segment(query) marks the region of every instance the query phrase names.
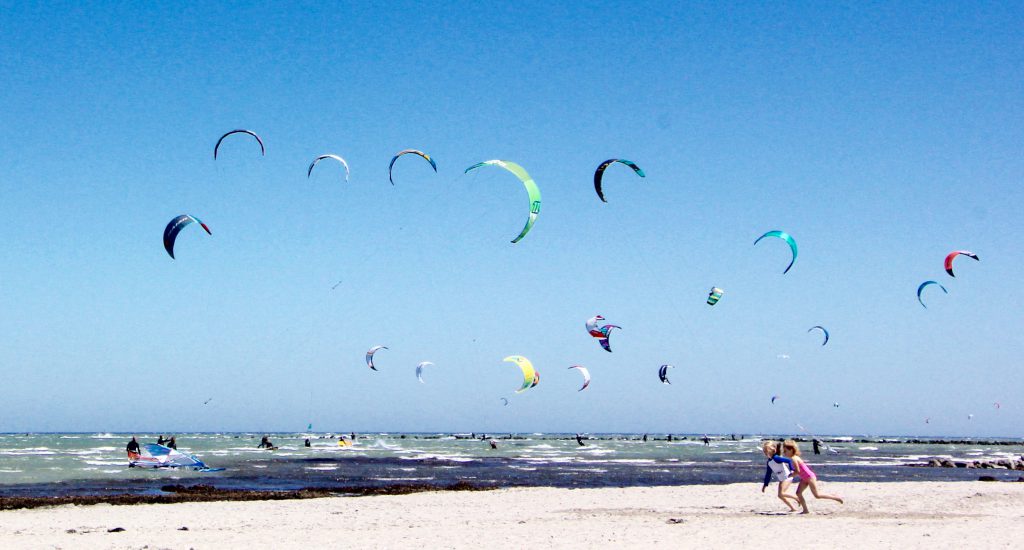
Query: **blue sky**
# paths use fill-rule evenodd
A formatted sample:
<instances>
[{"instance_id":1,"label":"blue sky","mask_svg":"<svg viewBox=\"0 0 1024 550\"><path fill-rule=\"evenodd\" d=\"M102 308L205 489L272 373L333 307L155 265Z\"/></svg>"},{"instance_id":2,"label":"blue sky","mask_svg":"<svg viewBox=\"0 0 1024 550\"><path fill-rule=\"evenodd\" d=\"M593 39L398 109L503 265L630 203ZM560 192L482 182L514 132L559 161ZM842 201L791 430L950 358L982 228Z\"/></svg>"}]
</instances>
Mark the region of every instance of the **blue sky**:
<instances>
[{"instance_id":1,"label":"blue sky","mask_svg":"<svg viewBox=\"0 0 1024 550\"><path fill-rule=\"evenodd\" d=\"M601 4L574 6L537 2L464 5L286 3L129 7L103 3L5 4L0 11L0 335L0 431L227 430L323 430L794 432L797 422L818 433L1018 436L1024 419L1020 266L1024 122L1024 8L1016 3ZM514 246L529 206L521 183L498 168L463 175L465 167L495 157L516 161L529 171L543 191L543 209L531 234ZM159 242L165 223L182 212L203 218L214 234L184 230L172 261ZM594 194L591 175L601 160L630 158L646 170L645 180L618 164L605 175L606 205ZM583 329L585 319L599 313L620 326L608 354ZM517 396L518 371L502 357L526 355L542 374L541 385ZM789 231L800 244L800 257L787 275L788 251L781 241L751 243L770 228ZM387 161L405 147L422 149L437 159L437 175L420 159L405 156L395 166L395 187L387 183ZM233 128L250 128L263 136L268 155L244 138L228 139L214 163L213 142ZM345 156L353 173L345 183L338 167L324 163L307 179L307 163L324 152ZM962 247L978 253L982 262L960 261L955 280L941 269L945 253ZM925 311L913 293L925 279L939 280L950 294L930 293ZM388 345L371 373L362 356L374 344ZM590 368L593 385L580 394L576 364ZM726 289L714 309L703 303L711 285ZM657 368L673 363L671 387L658 383ZM436 363L419 385L413 367L422 360ZM812 325L828 326L833 340L823 349Z\"/></svg>"}]
</instances>

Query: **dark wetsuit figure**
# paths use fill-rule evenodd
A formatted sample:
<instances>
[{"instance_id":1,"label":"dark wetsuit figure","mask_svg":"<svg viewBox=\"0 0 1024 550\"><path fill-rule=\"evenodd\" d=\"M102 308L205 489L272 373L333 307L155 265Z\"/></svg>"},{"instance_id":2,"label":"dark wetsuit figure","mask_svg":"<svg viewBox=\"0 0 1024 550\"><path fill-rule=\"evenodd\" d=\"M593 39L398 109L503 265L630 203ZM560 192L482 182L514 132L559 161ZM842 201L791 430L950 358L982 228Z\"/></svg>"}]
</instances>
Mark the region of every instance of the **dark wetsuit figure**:
<instances>
[{"instance_id":1,"label":"dark wetsuit figure","mask_svg":"<svg viewBox=\"0 0 1024 550\"><path fill-rule=\"evenodd\" d=\"M577 442L579 446L585 446L585 445L582 440L582 438L580 434L576 434L576 442Z\"/></svg>"},{"instance_id":2,"label":"dark wetsuit figure","mask_svg":"<svg viewBox=\"0 0 1024 550\"><path fill-rule=\"evenodd\" d=\"M267 436L263 436L259 445L258 444L258 448L272 449L273 445L270 441Z\"/></svg>"},{"instance_id":3,"label":"dark wetsuit figure","mask_svg":"<svg viewBox=\"0 0 1024 550\"><path fill-rule=\"evenodd\" d=\"M132 454L132 453L136 454L140 453L140 447L135 437L133 437L127 445L126 449L127 453Z\"/></svg>"},{"instance_id":4,"label":"dark wetsuit figure","mask_svg":"<svg viewBox=\"0 0 1024 550\"><path fill-rule=\"evenodd\" d=\"M176 439L173 435L170 439L165 442L165 446L172 449L177 449L176 443Z\"/></svg>"}]
</instances>

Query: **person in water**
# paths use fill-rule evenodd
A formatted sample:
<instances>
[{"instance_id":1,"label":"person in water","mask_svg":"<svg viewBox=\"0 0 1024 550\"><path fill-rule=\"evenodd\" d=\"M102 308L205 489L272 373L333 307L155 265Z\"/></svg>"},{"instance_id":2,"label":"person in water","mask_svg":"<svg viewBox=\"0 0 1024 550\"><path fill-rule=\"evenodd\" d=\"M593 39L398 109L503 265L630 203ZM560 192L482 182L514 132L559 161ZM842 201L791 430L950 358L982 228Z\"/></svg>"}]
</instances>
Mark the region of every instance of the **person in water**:
<instances>
[{"instance_id":1,"label":"person in water","mask_svg":"<svg viewBox=\"0 0 1024 550\"><path fill-rule=\"evenodd\" d=\"M778 490L778 497L789 508L791 512L795 512L796 508L790 502L790 500L800 503L801 501L798 497L791 495L785 493L794 480L793 475L793 462L789 459L778 455L779 446L773 441L765 441L762 446L763 452L767 459L766 468L762 489L763 494L770 483L773 475L779 483Z\"/></svg>"},{"instance_id":2,"label":"person in water","mask_svg":"<svg viewBox=\"0 0 1024 550\"><path fill-rule=\"evenodd\" d=\"M307 447L311 447L311 442L309 438L306 438L304 442L304 446Z\"/></svg>"},{"instance_id":3,"label":"person in water","mask_svg":"<svg viewBox=\"0 0 1024 550\"><path fill-rule=\"evenodd\" d=\"M497 449L497 445L495 441L492 439L488 441L492 450L496 450Z\"/></svg>"},{"instance_id":4,"label":"person in water","mask_svg":"<svg viewBox=\"0 0 1024 550\"><path fill-rule=\"evenodd\" d=\"M648 441L648 437L646 433L645 433L642 438L643 443Z\"/></svg>"},{"instance_id":5,"label":"person in water","mask_svg":"<svg viewBox=\"0 0 1024 550\"><path fill-rule=\"evenodd\" d=\"M817 476L800 456L800 452L797 443L791 439L784 442L784 454L791 460L794 465L794 469L800 477L800 481L797 491L797 497L802 508L802 514L808 514L809 512L806 501L803 495L804 492L809 486L812 493L816 499L826 499L833 500L842 504L844 503L843 499L837 496L823 494L819 494L817 484Z\"/></svg>"},{"instance_id":6,"label":"person in water","mask_svg":"<svg viewBox=\"0 0 1024 550\"><path fill-rule=\"evenodd\" d=\"M158 436L157 445L164 445L166 441L163 435L162 434Z\"/></svg>"},{"instance_id":7,"label":"person in water","mask_svg":"<svg viewBox=\"0 0 1024 550\"><path fill-rule=\"evenodd\" d=\"M710 446L710 441L707 435L705 434L702 439L703 439L704 446Z\"/></svg>"},{"instance_id":8,"label":"person in water","mask_svg":"<svg viewBox=\"0 0 1024 550\"><path fill-rule=\"evenodd\" d=\"M175 436L171 436L165 443L165 446L172 449L177 449Z\"/></svg>"},{"instance_id":9,"label":"person in water","mask_svg":"<svg viewBox=\"0 0 1024 550\"><path fill-rule=\"evenodd\" d=\"M585 446L585 444L583 443L581 435L577 433L575 437L577 442L579 446Z\"/></svg>"},{"instance_id":10,"label":"person in water","mask_svg":"<svg viewBox=\"0 0 1024 550\"><path fill-rule=\"evenodd\" d=\"M813 446L813 451L815 455L820 455L820 444L819 440L815 438L815 439L812 440Z\"/></svg>"},{"instance_id":11,"label":"person in water","mask_svg":"<svg viewBox=\"0 0 1024 550\"><path fill-rule=\"evenodd\" d=\"M269 440L268 436L264 435L261 440L260 445L259 443L258 448L273 449L273 445L271 441Z\"/></svg>"},{"instance_id":12,"label":"person in water","mask_svg":"<svg viewBox=\"0 0 1024 550\"><path fill-rule=\"evenodd\" d=\"M140 453L140 447L134 434L132 438L128 443L126 447L126 451L131 459L133 455L138 456Z\"/></svg>"}]
</instances>

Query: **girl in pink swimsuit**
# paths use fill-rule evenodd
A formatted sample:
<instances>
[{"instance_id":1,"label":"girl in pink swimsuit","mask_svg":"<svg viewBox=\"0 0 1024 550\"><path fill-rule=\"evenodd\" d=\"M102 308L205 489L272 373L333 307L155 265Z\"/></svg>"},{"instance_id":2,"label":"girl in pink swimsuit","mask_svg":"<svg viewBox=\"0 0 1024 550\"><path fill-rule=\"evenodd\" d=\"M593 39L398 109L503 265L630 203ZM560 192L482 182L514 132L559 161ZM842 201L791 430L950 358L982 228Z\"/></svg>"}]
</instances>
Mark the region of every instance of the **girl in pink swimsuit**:
<instances>
[{"instance_id":1,"label":"girl in pink swimsuit","mask_svg":"<svg viewBox=\"0 0 1024 550\"><path fill-rule=\"evenodd\" d=\"M807 514L809 511L803 493L809 486L812 493L816 499L827 499L836 501L842 504L843 500L837 496L823 494L819 494L817 486L817 476L800 456L800 452L796 442L792 440L786 440L783 445L784 452L785 456L793 462L796 470L800 477L800 482L797 489L797 496L802 509L802 514Z\"/></svg>"}]
</instances>

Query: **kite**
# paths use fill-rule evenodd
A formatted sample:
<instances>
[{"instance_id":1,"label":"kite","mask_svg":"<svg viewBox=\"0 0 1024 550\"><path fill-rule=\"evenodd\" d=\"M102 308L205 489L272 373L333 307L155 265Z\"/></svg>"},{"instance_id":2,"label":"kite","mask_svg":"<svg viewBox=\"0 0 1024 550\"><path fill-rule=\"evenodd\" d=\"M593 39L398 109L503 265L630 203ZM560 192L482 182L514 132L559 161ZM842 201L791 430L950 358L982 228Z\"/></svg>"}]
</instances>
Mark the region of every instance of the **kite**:
<instances>
[{"instance_id":1,"label":"kite","mask_svg":"<svg viewBox=\"0 0 1024 550\"><path fill-rule=\"evenodd\" d=\"M349 166L343 158L339 156L331 154L319 155L309 166L307 173L307 178L309 178L313 169L319 161L329 158L339 162L345 167L345 181L348 181L350 174Z\"/></svg>"},{"instance_id":2,"label":"kite","mask_svg":"<svg viewBox=\"0 0 1024 550\"><path fill-rule=\"evenodd\" d=\"M623 159L609 159L600 164L594 174L594 187L599 197L603 202L607 203L602 190L602 181L605 170L612 164L617 162L625 165L633 169L636 174L641 177L645 177L645 173L641 168L631 161Z\"/></svg>"},{"instance_id":3,"label":"kite","mask_svg":"<svg viewBox=\"0 0 1024 550\"><path fill-rule=\"evenodd\" d=\"M710 291L709 295L707 299L707 304L713 306L719 301L723 294L724 290L717 287L713 287Z\"/></svg>"},{"instance_id":4,"label":"kite","mask_svg":"<svg viewBox=\"0 0 1024 550\"><path fill-rule=\"evenodd\" d=\"M503 406L508 406L509 402L507 398L500 398L503 402Z\"/></svg>"},{"instance_id":5,"label":"kite","mask_svg":"<svg viewBox=\"0 0 1024 550\"><path fill-rule=\"evenodd\" d=\"M365 357L368 367L375 371L377 370L373 362L373 357L376 352L381 349L390 349L385 346L381 345L377 345L370 348L367 352Z\"/></svg>"},{"instance_id":6,"label":"kite","mask_svg":"<svg viewBox=\"0 0 1024 550\"><path fill-rule=\"evenodd\" d=\"M214 155L215 160L217 160L219 148L225 138L233 134L242 133L250 135L256 139L261 149L261 154L265 157L265 150L264 145L260 137L252 131L244 129L236 129L226 133L219 138L215 146Z\"/></svg>"},{"instance_id":7,"label":"kite","mask_svg":"<svg viewBox=\"0 0 1024 550\"><path fill-rule=\"evenodd\" d=\"M521 370L523 375L523 382L521 387L515 393L520 393L536 385L539 381L539 377L530 361L524 357L520 356L509 356L502 361L515 363Z\"/></svg>"},{"instance_id":8,"label":"kite","mask_svg":"<svg viewBox=\"0 0 1024 550\"><path fill-rule=\"evenodd\" d=\"M620 326L608 324L600 327L598 322L606 319L600 315L596 315L588 320L586 323L586 328L589 334L594 337L599 339L599 343L606 351L611 352L609 340L611 330L617 328L621 330Z\"/></svg>"},{"instance_id":9,"label":"kite","mask_svg":"<svg viewBox=\"0 0 1024 550\"><path fill-rule=\"evenodd\" d=\"M420 383L425 383L422 377L422 373L425 366L431 366L435 365L431 362L422 362L417 365L416 370L416 376Z\"/></svg>"},{"instance_id":10,"label":"kite","mask_svg":"<svg viewBox=\"0 0 1024 550\"><path fill-rule=\"evenodd\" d=\"M944 263L945 270L951 277L955 277L953 270L953 261L958 255L963 255L973 259L976 261L980 261L979 257L972 252L964 250L959 250L949 253L946 257Z\"/></svg>"},{"instance_id":11,"label":"kite","mask_svg":"<svg viewBox=\"0 0 1024 550\"><path fill-rule=\"evenodd\" d=\"M775 230L767 232L757 239L754 244L755 245L764 238L773 237L784 240L790 247L792 255L791 261L783 273L787 273L794 263L798 254L798 249L795 240L786 232Z\"/></svg>"},{"instance_id":12,"label":"kite","mask_svg":"<svg viewBox=\"0 0 1024 550\"><path fill-rule=\"evenodd\" d=\"M391 160L389 166L389 180L393 186L394 182L392 178L392 169L398 158L406 154L414 154L419 156L428 161L436 174L437 168L435 161L427 154L421 151L413 149L406 149L396 154Z\"/></svg>"},{"instance_id":13,"label":"kite","mask_svg":"<svg viewBox=\"0 0 1024 550\"><path fill-rule=\"evenodd\" d=\"M659 375L660 381L664 384L670 385L672 383L668 380L667 373L669 368L674 368L674 366L665 364L661 366L659 370Z\"/></svg>"},{"instance_id":14,"label":"kite","mask_svg":"<svg viewBox=\"0 0 1024 550\"><path fill-rule=\"evenodd\" d=\"M582 375L584 379L583 386L577 391L582 391L588 387L591 381L590 373L585 367L579 366L572 366L568 369L578 369Z\"/></svg>"},{"instance_id":15,"label":"kite","mask_svg":"<svg viewBox=\"0 0 1024 550\"><path fill-rule=\"evenodd\" d=\"M541 205L541 194L539 188L527 172L519 165L511 161L495 160L488 160L474 165L466 169L465 173L486 165L494 165L503 168L518 177L525 187L528 193L530 202L530 211L528 219L524 227L518 236L510 242L515 243L520 241L530 230L534 224L539 214Z\"/></svg>"},{"instance_id":16,"label":"kite","mask_svg":"<svg viewBox=\"0 0 1024 550\"><path fill-rule=\"evenodd\" d=\"M824 340L822 346L826 345L829 340L829 332L824 327L820 326L815 326L810 328L807 332L809 333L815 329L818 329L822 331L824 336Z\"/></svg>"},{"instance_id":17,"label":"kite","mask_svg":"<svg viewBox=\"0 0 1024 550\"><path fill-rule=\"evenodd\" d=\"M779 397L778 395L773 395L771 398L771 403L774 404L775 402Z\"/></svg>"},{"instance_id":18,"label":"kite","mask_svg":"<svg viewBox=\"0 0 1024 550\"><path fill-rule=\"evenodd\" d=\"M174 252L174 247L175 241L179 232L192 223L197 223L210 235L212 235L208 226L197 218L189 215L179 215L171 220L165 228L163 236L163 242L165 249L172 259L175 259Z\"/></svg>"},{"instance_id":19,"label":"kite","mask_svg":"<svg viewBox=\"0 0 1024 550\"><path fill-rule=\"evenodd\" d=\"M940 284L935 281L930 280L924 282L918 287L917 292L917 297L921 306L927 309L927 306L923 302L921 298L923 290L930 285L935 285L939 287L944 293L948 294L948 291Z\"/></svg>"}]
</instances>

